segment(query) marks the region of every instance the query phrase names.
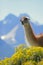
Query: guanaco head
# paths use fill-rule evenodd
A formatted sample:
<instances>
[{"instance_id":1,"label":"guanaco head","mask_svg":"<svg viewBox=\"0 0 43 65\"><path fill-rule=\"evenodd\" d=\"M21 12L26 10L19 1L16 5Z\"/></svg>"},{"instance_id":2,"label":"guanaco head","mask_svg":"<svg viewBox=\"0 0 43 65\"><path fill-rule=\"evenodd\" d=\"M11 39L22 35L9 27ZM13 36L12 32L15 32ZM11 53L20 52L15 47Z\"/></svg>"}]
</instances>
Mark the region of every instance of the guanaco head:
<instances>
[{"instance_id":1,"label":"guanaco head","mask_svg":"<svg viewBox=\"0 0 43 65\"><path fill-rule=\"evenodd\" d=\"M24 18L23 16L20 20L22 24L23 26L26 22L27 24L30 19L29 18L24 16Z\"/></svg>"}]
</instances>

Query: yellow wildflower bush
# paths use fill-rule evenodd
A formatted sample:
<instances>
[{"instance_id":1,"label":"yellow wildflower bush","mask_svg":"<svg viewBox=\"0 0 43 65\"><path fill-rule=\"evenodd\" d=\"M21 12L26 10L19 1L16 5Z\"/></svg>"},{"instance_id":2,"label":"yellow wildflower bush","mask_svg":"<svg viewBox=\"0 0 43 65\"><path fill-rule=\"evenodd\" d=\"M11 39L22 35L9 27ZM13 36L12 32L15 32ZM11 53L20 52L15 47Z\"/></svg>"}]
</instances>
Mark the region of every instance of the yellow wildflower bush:
<instances>
[{"instance_id":1,"label":"yellow wildflower bush","mask_svg":"<svg viewBox=\"0 0 43 65\"><path fill-rule=\"evenodd\" d=\"M36 65L36 62L32 61L27 61L23 63L21 64L23 65Z\"/></svg>"},{"instance_id":2,"label":"yellow wildflower bush","mask_svg":"<svg viewBox=\"0 0 43 65\"><path fill-rule=\"evenodd\" d=\"M0 60L0 65L43 65L43 47L33 47L35 46L31 47L28 47L24 45L21 45L17 47L15 53L9 58L5 58L4 60Z\"/></svg>"},{"instance_id":3,"label":"yellow wildflower bush","mask_svg":"<svg viewBox=\"0 0 43 65\"><path fill-rule=\"evenodd\" d=\"M3 65L2 61L0 61L0 65Z\"/></svg>"}]
</instances>

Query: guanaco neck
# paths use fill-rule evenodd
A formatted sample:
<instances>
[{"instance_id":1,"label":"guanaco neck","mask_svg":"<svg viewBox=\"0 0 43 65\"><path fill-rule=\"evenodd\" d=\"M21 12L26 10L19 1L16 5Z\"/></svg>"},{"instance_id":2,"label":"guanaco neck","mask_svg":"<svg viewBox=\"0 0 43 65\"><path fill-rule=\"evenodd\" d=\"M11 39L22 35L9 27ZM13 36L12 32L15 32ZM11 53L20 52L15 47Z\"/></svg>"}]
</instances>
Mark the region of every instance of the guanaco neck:
<instances>
[{"instance_id":1,"label":"guanaco neck","mask_svg":"<svg viewBox=\"0 0 43 65\"><path fill-rule=\"evenodd\" d=\"M30 44L31 45L35 46L39 44L37 44L37 39L36 41L34 34L33 35L33 31L31 27L30 22L26 22L28 23L24 23L24 27L25 33L27 40Z\"/></svg>"}]
</instances>

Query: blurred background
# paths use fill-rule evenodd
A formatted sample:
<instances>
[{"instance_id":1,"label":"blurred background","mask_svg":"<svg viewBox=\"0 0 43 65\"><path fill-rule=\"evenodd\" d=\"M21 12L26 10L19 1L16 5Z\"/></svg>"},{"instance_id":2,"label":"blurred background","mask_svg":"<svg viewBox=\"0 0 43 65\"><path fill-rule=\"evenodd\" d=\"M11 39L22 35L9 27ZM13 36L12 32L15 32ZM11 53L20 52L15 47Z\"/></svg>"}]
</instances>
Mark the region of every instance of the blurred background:
<instances>
[{"instance_id":1,"label":"blurred background","mask_svg":"<svg viewBox=\"0 0 43 65\"><path fill-rule=\"evenodd\" d=\"M15 52L14 49L15 48L19 45L22 44L26 44L25 40L26 42L25 37L25 36L23 27L20 22L20 18L23 16L27 16L30 17L31 21L30 23L31 23L34 33L37 34L43 33L43 0L24 0L26 1L22 0L16 0L18 1L14 0L0 0L0 59L5 59L3 58L9 57Z\"/></svg>"}]
</instances>

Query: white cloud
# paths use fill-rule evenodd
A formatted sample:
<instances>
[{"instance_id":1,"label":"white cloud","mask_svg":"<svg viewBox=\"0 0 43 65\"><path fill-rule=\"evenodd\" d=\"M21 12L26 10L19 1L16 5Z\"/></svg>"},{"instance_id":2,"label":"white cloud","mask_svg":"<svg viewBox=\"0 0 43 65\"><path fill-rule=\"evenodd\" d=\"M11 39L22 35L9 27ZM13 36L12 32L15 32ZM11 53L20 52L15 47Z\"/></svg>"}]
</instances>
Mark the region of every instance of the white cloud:
<instances>
[{"instance_id":1,"label":"white cloud","mask_svg":"<svg viewBox=\"0 0 43 65\"><path fill-rule=\"evenodd\" d=\"M16 32L18 28L18 25L16 25L8 34L1 36L1 39L9 43L11 42L14 43L16 42L15 35L16 37Z\"/></svg>"}]
</instances>

